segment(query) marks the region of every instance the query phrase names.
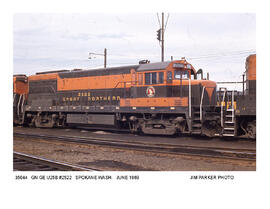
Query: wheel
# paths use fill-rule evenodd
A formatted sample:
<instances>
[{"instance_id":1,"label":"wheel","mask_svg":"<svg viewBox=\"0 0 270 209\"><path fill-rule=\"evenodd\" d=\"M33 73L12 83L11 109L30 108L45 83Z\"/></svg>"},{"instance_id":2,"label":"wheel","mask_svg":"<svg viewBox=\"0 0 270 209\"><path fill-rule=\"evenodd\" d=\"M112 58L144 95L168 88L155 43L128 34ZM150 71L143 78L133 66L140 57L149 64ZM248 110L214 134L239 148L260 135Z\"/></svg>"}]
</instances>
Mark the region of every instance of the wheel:
<instances>
[{"instance_id":1,"label":"wheel","mask_svg":"<svg viewBox=\"0 0 270 209\"><path fill-rule=\"evenodd\" d=\"M246 129L248 137L249 138L255 139L256 137L256 122L254 121L250 122L249 122Z\"/></svg>"}]
</instances>

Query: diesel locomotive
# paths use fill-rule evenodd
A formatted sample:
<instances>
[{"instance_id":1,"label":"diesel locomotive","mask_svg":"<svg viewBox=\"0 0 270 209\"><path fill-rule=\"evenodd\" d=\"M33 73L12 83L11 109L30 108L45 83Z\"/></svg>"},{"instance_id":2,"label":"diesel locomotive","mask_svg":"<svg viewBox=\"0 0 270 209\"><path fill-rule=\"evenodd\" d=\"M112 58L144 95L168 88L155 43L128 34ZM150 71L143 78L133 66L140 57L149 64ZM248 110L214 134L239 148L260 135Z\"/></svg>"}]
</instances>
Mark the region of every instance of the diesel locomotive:
<instances>
[{"instance_id":1,"label":"diesel locomotive","mask_svg":"<svg viewBox=\"0 0 270 209\"><path fill-rule=\"evenodd\" d=\"M194 134L210 136L225 136L250 135L250 128L254 123L256 112L245 106L247 98L254 99L254 77L249 67L247 69L248 81L246 94L238 97L234 95L229 96L229 92L225 88L218 96L216 82L198 77L202 70L196 71L193 66L184 59L172 61L152 63L146 62L136 65L108 68L85 70L80 69L42 72L27 77L23 75L17 75L13 77L14 94L13 101L14 123L44 128L75 126L85 126L124 129L128 129L132 132L142 132L146 134L170 135L177 134ZM227 120L230 111L232 118L231 123ZM239 103L236 108L235 103Z\"/></svg>"},{"instance_id":2,"label":"diesel locomotive","mask_svg":"<svg viewBox=\"0 0 270 209\"><path fill-rule=\"evenodd\" d=\"M244 89L243 94L236 97L236 99L237 107L235 108L236 128L238 130L237 135L242 135L246 136L250 138L256 138L256 55L254 54L255 55L250 55L246 60L246 68L245 75L246 79L243 83L247 86Z\"/></svg>"}]
</instances>

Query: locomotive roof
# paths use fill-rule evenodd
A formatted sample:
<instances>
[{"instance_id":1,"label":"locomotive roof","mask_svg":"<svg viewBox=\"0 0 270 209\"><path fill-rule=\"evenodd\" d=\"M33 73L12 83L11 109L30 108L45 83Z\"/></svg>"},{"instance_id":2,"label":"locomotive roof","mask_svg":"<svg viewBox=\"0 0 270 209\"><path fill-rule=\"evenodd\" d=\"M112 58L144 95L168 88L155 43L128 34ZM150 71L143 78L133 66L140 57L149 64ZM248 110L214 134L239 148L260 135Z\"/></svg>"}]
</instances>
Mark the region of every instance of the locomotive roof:
<instances>
[{"instance_id":1,"label":"locomotive roof","mask_svg":"<svg viewBox=\"0 0 270 209\"><path fill-rule=\"evenodd\" d=\"M26 74L14 74L13 77L26 77Z\"/></svg>"},{"instance_id":2,"label":"locomotive roof","mask_svg":"<svg viewBox=\"0 0 270 209\"><path fill-rule=\"evenodd\" d=\"M96 76L109 75L122 74L126 74L130 73L130 69L134 69L137 71L157 70L161 70L166 68L171 62L169 61L165 62L161 62L144 64L135 65L116 67L103 68L95 69L91 69L79 71L59 72L59 76L62 78L70 78L79 77Z\"/></svg>"},{"instance_id":3,"label":"locomotive roof","mask_svg":"<svg viewBox=\"0 0 270 209\"><path fill-rule=\"evenodd\" d=\"M92 76L114 75L121 74L129 74L131 69L133 69L137 71L137 72L141 72L149 70L163 70L167 68L172 61L166 61L164 62L159 62L143 64L115 67L104 68L92 69L82 70L84 69L69 70L49 71L36 73L36 75L44 74L57 73L62 78L74 78Z\"/></svg>"},{"instance_id":4,"label":"locomotive roof","mask_svg":"<svg viewBox=\"0 0 270 209\"><path fill-rule=\"evenodd\" d=\"M56 70L54 71L49 71L37 72L36 75L44 74L55 73L65 72L69 72L69 70Z\"/></svg>"},{"instance_id":5,"label":"locomotive roof","mask_svg":"<svg viewBox=\"0 0 270 209\"><path fill-rule=\"evenodd\" d=\"M138 71L156 70L161 70L166 68L171 62L172 61L167 61L165 62L159 62L153 63L141 64L137 70Z\"/></svg>"},{"instance_id":6,"label":"locomotive roof","mask_svg":"<svg viewBox=\"0 0 270 209\"><path fill-rule=\"evenodd\" d=\"M130 69L132 69L132 68L136 70L139 66L140 65L129 65L131 66L113 67L107 68L91 69L79 71L75 71L63 72L59 73L59 76L62 78L72 78L81 77L94 76L111 75L122 74L126 74L130 73Z\"/></svg>"}]
</instances>

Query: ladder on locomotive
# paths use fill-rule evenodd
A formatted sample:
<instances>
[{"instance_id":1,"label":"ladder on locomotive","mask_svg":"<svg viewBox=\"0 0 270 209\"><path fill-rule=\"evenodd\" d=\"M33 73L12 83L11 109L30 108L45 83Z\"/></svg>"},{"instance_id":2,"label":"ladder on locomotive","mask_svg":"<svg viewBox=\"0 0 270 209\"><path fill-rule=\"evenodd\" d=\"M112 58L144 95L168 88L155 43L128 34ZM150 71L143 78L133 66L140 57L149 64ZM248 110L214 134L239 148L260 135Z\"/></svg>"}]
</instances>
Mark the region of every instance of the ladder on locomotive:
<instances>
[{"instance_id":1,"label":"ladder on locomotive","mask_svg":"<svg viewBox=\"0 0 270 209\"><path fill-rule=\"evenodd\" d=\"M235 116L234 97L234 90L228 91L227 88L223 87L221 87L220 90L220 92L224 91L223 94L222 100L220 105L221 111L220 110L221 116L221 122L222 132L222 136L235 136Z\"/></svg>"},{"instance_id":2,"label":"ladder on locomotive","mask_svg":"<svg viewBox=\"0 0 270 209\"><path fill-rule=\"evenodd\" d=\"M200 100L200 106L198 107L193 107L192 110L191 126L191 130L192 134L201 134L202 132L203 115L203 103L205 88L205 86L203 86L202 92Z\"/></svg>"}]
</instances>

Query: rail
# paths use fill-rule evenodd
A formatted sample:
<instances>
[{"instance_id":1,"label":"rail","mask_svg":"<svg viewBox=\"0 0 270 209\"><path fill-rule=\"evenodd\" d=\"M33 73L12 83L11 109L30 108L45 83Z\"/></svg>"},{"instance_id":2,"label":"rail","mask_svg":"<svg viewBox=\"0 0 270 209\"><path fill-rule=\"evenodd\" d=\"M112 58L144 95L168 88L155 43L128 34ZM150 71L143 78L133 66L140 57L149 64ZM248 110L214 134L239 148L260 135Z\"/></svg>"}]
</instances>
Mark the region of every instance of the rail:
<instances>
[{"instance_id":1,"label":"rail","mask_svg":"<svg viewBox=\"0 0 270 209\"><path fill-rule=\"evenodd\" d=\"M181 145L165 143L153 143L134 141L130 141L118 139L102 138L94 136L82 137L74 136L70 136L48 135L31 133L13 132L14 136L19 137L25 137L39 140L40 139L51 141L56 141L91 145L97 145L101 146L132 150L149 152L156 153L174 154L187 155L194 155L204 157L208 157L243 160L256 160L256 150L252 149L246 149L224 148L219 147L199 146Z\"/></svg>"},{"instance_id":2,"label":"rail","mask_svg":"<svg viewBox=\"0 0 270 209\"><path fill-rule=\"evenodd\" d=\"M67 163L51 160L40 157L18 152L13 152L13 164L14 170L31 171L35 170L36 171L41 171L39 170L46 171L93 171L92 169L75 165Z\"/></svg>"}]
</instances>

